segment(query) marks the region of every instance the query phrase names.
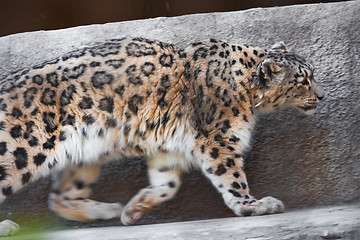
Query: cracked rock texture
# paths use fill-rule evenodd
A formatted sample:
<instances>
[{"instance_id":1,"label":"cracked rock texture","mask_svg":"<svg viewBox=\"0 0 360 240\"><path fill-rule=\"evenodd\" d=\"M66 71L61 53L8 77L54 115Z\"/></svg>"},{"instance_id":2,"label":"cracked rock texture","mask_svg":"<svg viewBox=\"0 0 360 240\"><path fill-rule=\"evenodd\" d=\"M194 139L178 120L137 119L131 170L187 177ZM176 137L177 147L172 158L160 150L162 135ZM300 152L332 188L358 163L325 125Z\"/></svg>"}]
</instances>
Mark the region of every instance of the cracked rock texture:
<instances>
[{"instance_id":1,"label":"cracked rock texture","mask_svg":"<svg viewBox=\"0 0 360 240\"><path fill-rule=\"evenodd\" d=\"M44 235L45 239L60 240L68 240L72 239L83 240L95 240L100 239L107 240L130 239L134 240L139 239L150 239L165 240L172 239L185 240L189 239L206 240L230 239L265 240L284 240L305 239L309 240L336 239L359 239L360 215L359 204L340 207L331 207L303 210L273 215L248 218L232 218L208 220L197 221L178 223L158 224L154 225L125 227L97 228L62 231Z\"/></svg>"},{"instance_id":2,"label":"cracked rock texture","mask_svg":"<svg viewBox=\"0 0 360 240\"><path fill-rule=\"evenodd\" d=\"M42 31L18 34L0 38L0 78L7 77L12 71L48 60L72 50L107 39L129 36L156 39L184 46L191 42L212 38L220 39L232 43L242 43L266 48L278 41L284 41L290 49L311 60L316 68L315 77L326 93L326 97L320 104L316 113L311 116L305 116L293 109L286 109L270 115L261 116L254 131L251 151L246 155L246 170L251 191L254 196L258 198L270 195L283 200L288 209L333 204L342 204L360 201L360 42L360 1L320 4L249 10L237 12L200 14L169 18L161 18L86 26L54 31ZM233 216L232 212L226 208L221 197L203 176L197 171L184 175L184 183L175 199L150 212L140 223L150 223L225 217ZM100 200L126 203L138 190L147 185L146 167L142 159L111 163L104 169L101 180L95 191L94 197ZM14 213L26 211L36 213L45 212L48 187L48 179L40 181L8 199L1 207L3 216L9 211ZM117 225L118 221L103 224ZM73 227L75 223L66 223Z\"/></svg>"}]
</instances>

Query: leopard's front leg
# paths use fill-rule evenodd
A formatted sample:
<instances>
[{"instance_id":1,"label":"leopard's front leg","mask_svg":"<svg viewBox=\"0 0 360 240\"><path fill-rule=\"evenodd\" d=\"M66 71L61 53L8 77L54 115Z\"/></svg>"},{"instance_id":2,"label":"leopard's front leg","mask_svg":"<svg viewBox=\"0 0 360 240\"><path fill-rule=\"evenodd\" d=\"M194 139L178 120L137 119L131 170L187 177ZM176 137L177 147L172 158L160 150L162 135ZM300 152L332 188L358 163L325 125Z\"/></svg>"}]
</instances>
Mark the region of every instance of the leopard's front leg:
<instances>
[{"instance_id":1,"label":"leopard's front leg","mask_svg":"<svg viewBox=\"0 0 360 240\"><path fill-rule=\"evenodd\" d=\"M235 214L239 216L252 216L279 213L284 211L284 204L278 199L271 197L265 197L259 200L250 195L249 187L247 182L245 173L243 169L243 158L241 154L241 146L237 145L233 140L239 138L223 138L218 134L212 137L217 141L212 141L208 139L200 146L201 158L200 164L203 174L209 178L212 183L222 195L227 206L234 211Z\"/></svg>"}]
</instances>

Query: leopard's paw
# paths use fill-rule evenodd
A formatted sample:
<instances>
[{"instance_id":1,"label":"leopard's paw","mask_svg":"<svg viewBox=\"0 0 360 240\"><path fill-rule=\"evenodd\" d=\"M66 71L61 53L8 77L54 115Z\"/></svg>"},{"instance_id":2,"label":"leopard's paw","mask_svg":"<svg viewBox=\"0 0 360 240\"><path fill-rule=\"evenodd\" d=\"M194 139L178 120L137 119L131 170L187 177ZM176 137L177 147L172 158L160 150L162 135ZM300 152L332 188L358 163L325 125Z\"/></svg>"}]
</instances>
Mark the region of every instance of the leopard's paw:
<instances>
[{"instance_id":1,"label":"leopard's paw","mask_svg":"<svg viewBox=\"0 0 360 240\"><path fill-rule=\"evenodd\" d=\"M120 219L122 224L125 225L133 225L135 222L135 220L132 215L128 214L124 211L123 211L121 215L121 218Z\"/></svg>"},{"instance_id":2,"label":"leopard's paw","mask_svg":"<svg viewBox=\"0 0 360 240\"><path fill-rule=\"evenodd\" d=\"M238 215L243 216L254 216L271 214L280 213L284 212L285 208L283 202L275 198L271 197L264 197L263 199L250 201L248 204L241 206L241 208Z\"/></svg>"},{"instance_id":3,"label":"leopard's paw","mask_svg":"<svg viewBox=\"0 0 360 240\"><path fill-rule=\"evenodd\" d=\"M3 237L7 236L11 236L18 232L20 230L20 226L16 223L10 220L5 220L1 222L0 223L0 236Z\"/></svg>"},{"instance_id":4,"label":"leopard's paw","mask_svg":"<svg viewBox=\"0 0 360 240\"><path fill-rule=\"evenodd\" d=\"M143 208L141 204L140 204L133 206L131 205L125 206L121 214L121 221L123 225L132 225L136 223L144 214Z\"/></svg>"},{"instance_id":5,"label":"leopard's paw","mask_svg":"<svg viewBox=\"0 0 360 240\"><path fill-rule=\"evenodd\" d=\"M269 197L265 197L259 200L258 201L257 215L264 215L268 214L281 213L285 211L285 207L282 201L279 200L273 197L267 196Z\"/></svg>"}]
</instances>

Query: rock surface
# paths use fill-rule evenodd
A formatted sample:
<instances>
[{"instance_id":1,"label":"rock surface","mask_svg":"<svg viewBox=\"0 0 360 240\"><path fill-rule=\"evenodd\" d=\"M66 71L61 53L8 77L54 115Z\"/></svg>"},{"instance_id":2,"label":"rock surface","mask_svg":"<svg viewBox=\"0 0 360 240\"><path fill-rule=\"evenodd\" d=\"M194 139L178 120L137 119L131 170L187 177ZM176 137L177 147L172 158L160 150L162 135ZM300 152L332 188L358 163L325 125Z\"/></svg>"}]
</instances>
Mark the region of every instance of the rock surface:
<instances>
[{"instance_id":1,"label":"rock surface","mask_svg":"<svg viewBox=\"0 0 360 240\"><path fill-rule=\"evenodd\" d=\"M4 78L17 69L40 63L75 49L107 39L129 36L156 39L184 46L191 42L211 38L219 39L233 43L242 43L267 48L277 41L284 41L290 49L311 60L316 68L315 77L327 94L314 116L305 116L295 110L285 109L277 113L260 117L254 132L252 148L246 157L246 170L252 194L259 198L269 195L282 199L289 209L330 204L341 204L360 201L360 85L359 81L360 63L360 1L351 1L338 3L318 4L262 9L254 9L238 12L200 14L169 18L161 18L78 27L64 30L34 32L18 34L0 38L0 78ZM165 204L148 214L140 223L151 223L201 219L233 216L232 212L225 207L221 198L205 178L197 172L185 175L184 183L177 198ZM95 198L105 201L113 201L125 203L142 187L146 185L146 167L141 159L110 164L105 168L99 185L96 190ZM46 199L48 188L48 179L36 183L10 198L1 207L1 213L4 217L7 212L44 212L46 208ZM115 221L109 225L118 225L120 221ZM227 219L228 223L232 223L233 219ZM67 223L70 227L77 224Z\"/></svg>"},{"instance_id":2,"label":"rock surface","mask_svg":"<svg viewBox=\"0 0 360 240\"><path fill-rule=\"evenodd\" d=\"M360 233L360 205L357 204L339 207L326 207L315 209L301 210L280 214L265 216L239 218L241 217L186 222L178 223L157 224L140 226L124 227L114 227L83 229L61 231L57 231L50 233L20 236L11 238L13 240L35 239L68 240L96 240L100 239L105 240L116 240L125 239L138 240L148 239L167 240L171 239L186 240L190 239L197 240L241 239L254 240L299 240L307 239L311 240L320 239L359 239Z\"/></svg>"}]
</instances>

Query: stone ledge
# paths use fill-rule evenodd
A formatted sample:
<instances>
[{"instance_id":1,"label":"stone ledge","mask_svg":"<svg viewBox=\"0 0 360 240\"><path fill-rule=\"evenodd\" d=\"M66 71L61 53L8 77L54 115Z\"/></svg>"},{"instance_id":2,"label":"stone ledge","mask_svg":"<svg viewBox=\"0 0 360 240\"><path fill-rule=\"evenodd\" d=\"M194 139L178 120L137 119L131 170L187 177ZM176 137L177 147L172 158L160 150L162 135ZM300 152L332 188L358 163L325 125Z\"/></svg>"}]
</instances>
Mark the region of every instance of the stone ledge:
<instances>
[{"instance_id":1,"label":"stone ledge","mask_svg":"<svg viewBox=\"0 0 360 240\"><path fill-rule=\"evenodd\" d=\"M100 239L104 240L127 239L162 239L166 240L171 239L238 239L256 240L287 239L359 239L360 233L360 203L351 205L326 207L302 210L292 211L281 214L244 218L238 217L208 220L174 223L119 227L110 227L79 229L59 231L43 234L41 239L62 240L96 240ZM35 239L32 235L9 238L2 238L5 240Z\"/></svg>"}]
</instances>

